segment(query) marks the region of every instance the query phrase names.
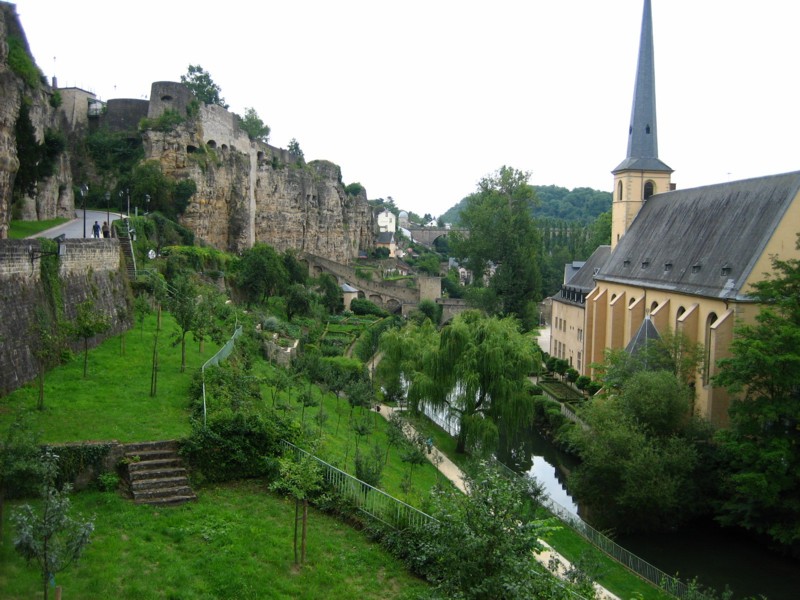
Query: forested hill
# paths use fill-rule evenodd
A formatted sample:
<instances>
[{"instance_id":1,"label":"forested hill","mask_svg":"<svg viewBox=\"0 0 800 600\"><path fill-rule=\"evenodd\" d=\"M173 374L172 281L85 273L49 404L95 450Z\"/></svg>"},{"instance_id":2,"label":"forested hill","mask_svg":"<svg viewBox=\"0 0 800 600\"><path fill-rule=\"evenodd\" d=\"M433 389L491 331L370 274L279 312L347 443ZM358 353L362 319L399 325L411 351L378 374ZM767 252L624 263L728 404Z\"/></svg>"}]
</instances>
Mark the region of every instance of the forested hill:
<instances>
[{"instance_id":1,"label":"forested hill","mask_svg":"<svg viewBox=\"0 0 800 600\"><path fill-rule=\"evenodd\" d=\"M576 188L572 190L553 185L547 186L534 186L540 205L533 211L536 219L554 219L587 224L593 222L601 213L610 211L612 199L612 193L588 188ZM466 198L440 216L445 223L458 224L460 211L466 202Z\"/></svg>"}]
</instances>

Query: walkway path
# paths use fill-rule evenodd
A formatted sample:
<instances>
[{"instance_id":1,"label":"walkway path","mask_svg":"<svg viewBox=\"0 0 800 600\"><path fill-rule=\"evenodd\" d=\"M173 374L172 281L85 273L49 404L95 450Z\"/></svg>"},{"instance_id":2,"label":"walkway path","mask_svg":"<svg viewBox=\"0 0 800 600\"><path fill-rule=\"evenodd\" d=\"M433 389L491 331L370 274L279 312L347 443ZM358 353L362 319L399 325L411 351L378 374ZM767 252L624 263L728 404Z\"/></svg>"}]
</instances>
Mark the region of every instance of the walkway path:
<instances>
[{"instance_id":1,"label":"walkway path","mask_svg":"<svg viewBox=\"0 0 800 600\"><path fill-rule=\"evenodd\" d=\"M449 480L462 492L467 493L464 481L465 477L460 468L434 446L426 455L428 460ZM561 578L571 567L570 563L545 542L540 540L545 549L535 555L536 560ZM598 584L595 584L598 600L620 600L619 598ZM388 421L395 412L402 413L393 407L382 404L378 406L380 414ZM414 439L419 435L410 423L404 422L403 429L407 438ZM552 568L553 564L557 565L555 569Z\"/></svg>"}]
</instances>

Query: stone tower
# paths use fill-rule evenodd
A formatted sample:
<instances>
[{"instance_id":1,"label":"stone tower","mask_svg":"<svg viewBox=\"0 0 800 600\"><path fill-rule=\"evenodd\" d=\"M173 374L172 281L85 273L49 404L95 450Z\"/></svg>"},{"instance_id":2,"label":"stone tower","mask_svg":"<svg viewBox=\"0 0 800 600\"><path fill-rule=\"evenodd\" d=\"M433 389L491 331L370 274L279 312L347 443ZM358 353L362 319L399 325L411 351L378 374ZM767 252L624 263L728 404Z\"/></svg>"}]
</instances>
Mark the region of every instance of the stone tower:
<instances>
[{"instance_id":1,"label":"stone tower","mask_svg":"<svg viewBox=\"0 0 800 600\"><path fill-rule=\"evenodd\" d=\"M652 195L670 190L672 169L658 158L653 37L651 0L644 0L644 5L636 79L628 137L627 156L612 172L614 176L614 186L612 210L612 237L611 244L613 249L625 233L646 200Z\"/></svg>"}]
</instances>

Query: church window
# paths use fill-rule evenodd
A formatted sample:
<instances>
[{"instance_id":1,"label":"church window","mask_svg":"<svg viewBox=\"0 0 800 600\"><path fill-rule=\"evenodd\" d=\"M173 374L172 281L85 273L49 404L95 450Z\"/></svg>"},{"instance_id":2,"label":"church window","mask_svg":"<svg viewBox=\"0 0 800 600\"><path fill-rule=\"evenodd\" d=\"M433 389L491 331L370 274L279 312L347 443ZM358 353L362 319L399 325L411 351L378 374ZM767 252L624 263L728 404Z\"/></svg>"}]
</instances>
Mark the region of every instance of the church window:
<instances>
[{"instance_id":1,"label":"church window","mask_svg":"<svg viewBox=\"0 0 800 600\"><path fill-rule=\"evenodd\" d=\"M635 303L636 299L635 297L632 297L629 302L629 307L631 306Z\"/></svg>"},{"instance_id":2,"label":"church window","mask_svg":"<svg viewBox=\"0 0 800 600\"><path fill-rule=\"evenodd\" d=\"M685 313L686 309L682 306L680 306L677 311L676 316L676 325L675 329L677 332L678 326L678 324L682 315Z\"/></svg>"},{"instance_id":3,"label":"church window","mask_svg":"<svg viewBox=\"0 0 800 600\"><path fill-rule=\"evenodd\" d=\"M658 307L658 303L659 302L655 301L651 303L650 312L655 312L655 311Z\"/></svg>"},{"instance_id":4,"label":"church window","mask_svg":"<svg viewBox=\"0 0 800 600\"><path fill-rule=\"evenodd\" d=\"M645 182L643 195L643 199L646 200L653 196L655 192L655 185L653 181L649 181Z\"/></svg>"},{"instance_id":5,"label":"church window","mask_svg":"<svg viewBox=\"0 0 800 600\"><path fill-rule=\"evenodd\" d=\"M711 334L713 325L717 319L717 315L713 312L708 315L706 320L705 335L705 344L704 351L705 355L704 359L703 380L703 385L708 385L710 377L710 371L712 366L711 361Z\"/></svg>"},{"instance_id":6,"label":"church window","mask_svg":"<svg viewBox=\"0 0 800 600\"><path fill-rule=\"evenodd\" d=\"M620 201L622 200L623 188L622 181L618 182L617 191L617 200Z\"/></svg>"},{"instance_id":7,"label":"church window","mask_svg":"<svg viewBox=\"0 0 800 600\"><path fill-rule=\"evenodd\" d=\"M651 129L649 124L648 124L645 129L646 134L650 135L649 134L651 133Z\"/></svg>"},{"instance_id":8,"label":"church window","mask_svg":"<svg viewBox=\"0 0 800 600\"><path fill-rule=\"evenodd\" d=\"M673 267L673 264L670 262L665 262L664 267L664 271L667 272L671 271Z\"/></svg>"}]
</instances>

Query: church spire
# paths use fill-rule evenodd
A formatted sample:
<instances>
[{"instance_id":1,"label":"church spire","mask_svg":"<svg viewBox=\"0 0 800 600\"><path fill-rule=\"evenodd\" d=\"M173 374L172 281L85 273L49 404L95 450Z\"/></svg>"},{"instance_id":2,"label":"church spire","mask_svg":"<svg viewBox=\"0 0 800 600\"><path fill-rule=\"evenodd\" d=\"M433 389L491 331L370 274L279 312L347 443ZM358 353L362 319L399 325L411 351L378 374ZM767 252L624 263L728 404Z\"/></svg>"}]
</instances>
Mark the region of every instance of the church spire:
<instances>
[{"instance_id":1,"label":"church spire","mask_svg":"<svg viewBox=\"0 0 800 600\"><path fill-rule=\"evenodd\" d=\"M628 137L627 157L613 172L625 169L646 170L667 170L671 172L670 168L658 159L655 81L654 53L651 0L644 0L644 4L635 88Z\"/></svg>"},{"instance_id":2,"label":"church spire","mask_svg":"<svg viewBox=\"0 0 800 600\"><path fill-rule=\"evenodd\" d=\"M670 190L672 169L658 158L654 56L654 51L651 0L644 0L639 52L632 111L628 134L627 156L612 172L615 177L614 200L612 207L612 249L626 231L645 201L654 194Z\"/></svg>"}]
</instances>

